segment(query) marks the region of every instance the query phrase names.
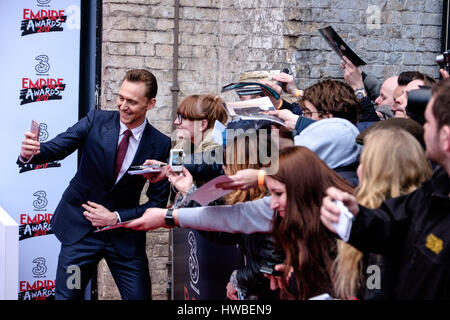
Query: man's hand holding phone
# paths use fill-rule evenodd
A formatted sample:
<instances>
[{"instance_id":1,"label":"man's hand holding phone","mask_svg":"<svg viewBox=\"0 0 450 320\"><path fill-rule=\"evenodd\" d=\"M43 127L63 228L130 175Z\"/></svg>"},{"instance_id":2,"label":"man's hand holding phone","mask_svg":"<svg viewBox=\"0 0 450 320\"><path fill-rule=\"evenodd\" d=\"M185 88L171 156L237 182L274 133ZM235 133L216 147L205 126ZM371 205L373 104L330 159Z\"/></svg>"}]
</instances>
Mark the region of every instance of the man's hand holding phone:
<instances>
[{"instance_id":1,"label":"man's hand holding phone","mask_svg":"<svg viewBox=\"0 0 450 320\"><path fill-rule=\"evenodd\" d=\"M32 122L30 131L25 132L25 137L22 143L20 154L23 160L27 160L31 159L34 155L36 155L40 153L39 130L40 126L38 122L34 120Z\"/></svg>"}]
</instances>

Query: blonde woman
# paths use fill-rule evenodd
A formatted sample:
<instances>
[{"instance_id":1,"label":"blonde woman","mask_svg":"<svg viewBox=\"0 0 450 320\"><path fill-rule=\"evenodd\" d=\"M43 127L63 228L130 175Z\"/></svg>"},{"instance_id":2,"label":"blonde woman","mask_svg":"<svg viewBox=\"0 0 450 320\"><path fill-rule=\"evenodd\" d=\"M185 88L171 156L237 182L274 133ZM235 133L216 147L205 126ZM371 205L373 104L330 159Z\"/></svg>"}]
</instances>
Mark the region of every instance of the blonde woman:
<instances>
[{"instance_id":1,"label":"blonde woman","mask_svg":"<svg viewBox=\"0 0 450 320\"><path fill-rule=\"evenodd\" d=\"M384 200L410 193L420 186L420 184L431 176L432 172L430 165L420 144L411 134L399 128L373 130L364 138L364 147L357 172L360 183L357 189L357 197L358 203L369 208L378 208ZM334 283L336 296L346 299L354 297L366 299L387 299L392 298L392 287L395 277L395 265L390 257L371 254L365 254L340 240L338 246L338 254L334 264L336 278ZM381 271L380 282L372 282L369 277L377 270ZM366 287L366 281L371 282Z\"/></svg>"}]
</instances>

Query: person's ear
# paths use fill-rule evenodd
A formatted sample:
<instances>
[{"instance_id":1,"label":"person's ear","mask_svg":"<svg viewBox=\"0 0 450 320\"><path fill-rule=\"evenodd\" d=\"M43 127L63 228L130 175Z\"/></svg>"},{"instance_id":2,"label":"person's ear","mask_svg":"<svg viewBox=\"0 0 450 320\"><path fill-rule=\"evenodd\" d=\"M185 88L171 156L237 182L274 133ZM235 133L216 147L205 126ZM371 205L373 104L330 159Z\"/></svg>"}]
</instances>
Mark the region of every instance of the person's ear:
<instances>
[{"instance_id":1,"label":"person's ear","mask_svg":"<svg viewBox=\"0 0 450 320\"><path fill-rule=\"evenodd\" d=\"M442 146L442 148L445 152L450 153L450 126L446 125L444 125L440 130L440 139Z\"/></svg>"},{"instance_id":2,"label":"person's ear","mask_svg":"<svg viewBox=\"0 0 450 320\"><path fill-rule=\"evenodd\" d=\"M149 99L146 105L146 107L147 111L151 110L156 104L156 99L154 98L150 99Z\"/></svg>"},{"instance_id":3,"label":"person's ear","mask_svg":"<svg viewBox=\"0 0 450 320\"><path fill-rule=\"evenodd\" d=\"M206 131L206 130L208 127L208 121L209 120L203 119L201 121L201 128L202 132Z\"/></svg>"}]
</instances>

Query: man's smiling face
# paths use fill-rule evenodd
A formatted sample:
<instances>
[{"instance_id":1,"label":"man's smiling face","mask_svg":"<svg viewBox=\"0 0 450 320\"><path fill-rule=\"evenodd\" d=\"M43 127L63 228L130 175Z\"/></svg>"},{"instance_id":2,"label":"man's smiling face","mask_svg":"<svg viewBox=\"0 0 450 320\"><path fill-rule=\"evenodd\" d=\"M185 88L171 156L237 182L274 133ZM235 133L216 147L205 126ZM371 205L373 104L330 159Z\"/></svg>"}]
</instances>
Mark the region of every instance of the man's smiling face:
<instances>
[{"instance_id":1,"label":"man's smiling face","mask_svg":"<svg viewBox=\"0 0 450 320\"><path fill-rule=\"evenodd\" d=\"M144 82L132 82L125 80L121 85L117 99L117 104L120 115L120 121L130 129L136 128L144 122L146 116L146 112L154 107L156 100L155 98L149 99L145 96L146 88Z\"/></svg>"}]
</instances>

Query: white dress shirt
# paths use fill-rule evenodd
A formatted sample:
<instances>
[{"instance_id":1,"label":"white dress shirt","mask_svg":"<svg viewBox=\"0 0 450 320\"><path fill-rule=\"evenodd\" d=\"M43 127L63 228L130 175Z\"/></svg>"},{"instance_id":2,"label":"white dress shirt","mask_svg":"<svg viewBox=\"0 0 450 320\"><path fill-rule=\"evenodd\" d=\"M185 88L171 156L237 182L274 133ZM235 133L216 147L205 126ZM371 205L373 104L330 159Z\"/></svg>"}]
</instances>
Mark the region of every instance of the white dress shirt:
<instances>
[{"instance_id":1,"label":"white dress shirt","mask_svg":"<svg viewBox=\"0 0 450 320\"><path fill-rule=\"evenodd\" d=\"M142 136L145 127L148 120L145 120L140 126L130 130L132 134L129 139L128 148L123 162L115 183L117 183L129 168L134 158ZM124 136L124 132L128 129L126 125L120 122L120 127L119 138L117 144L118 147Z\"/></svg>"}]
</instances>

